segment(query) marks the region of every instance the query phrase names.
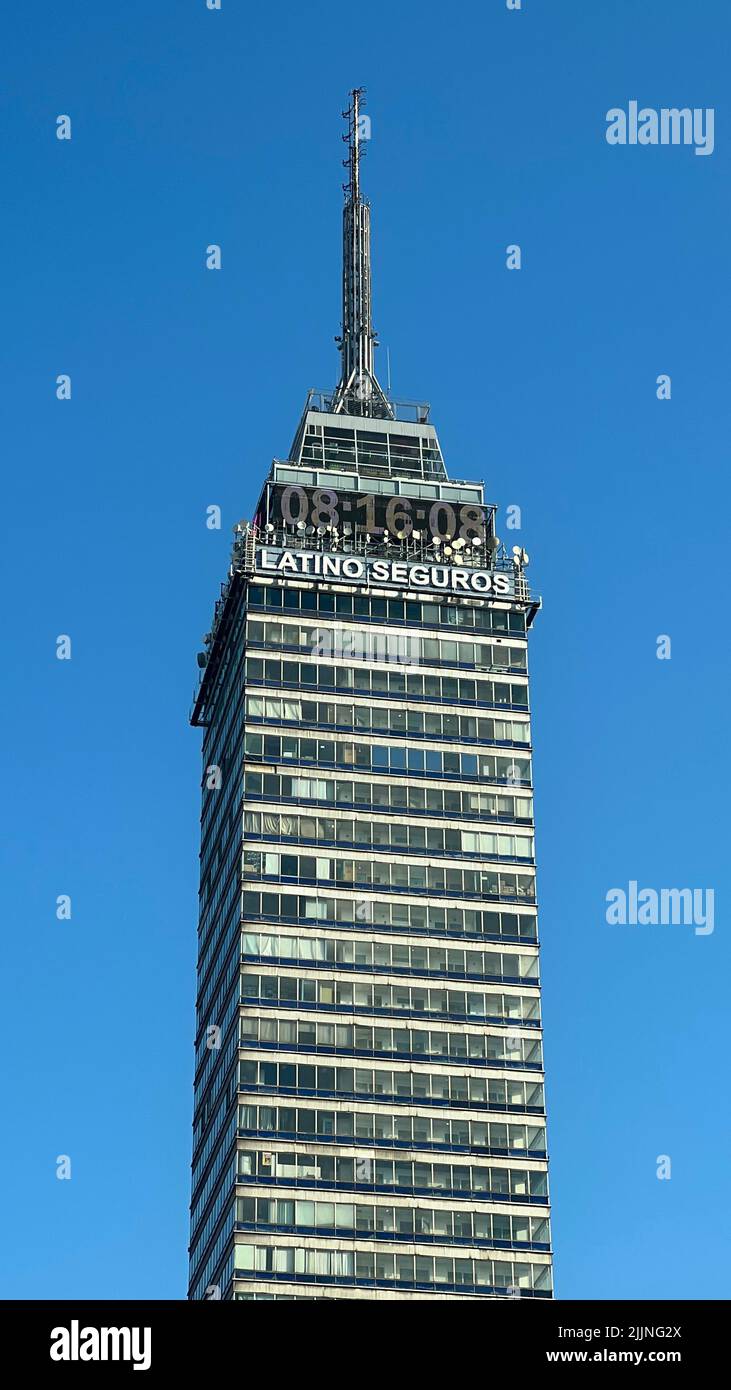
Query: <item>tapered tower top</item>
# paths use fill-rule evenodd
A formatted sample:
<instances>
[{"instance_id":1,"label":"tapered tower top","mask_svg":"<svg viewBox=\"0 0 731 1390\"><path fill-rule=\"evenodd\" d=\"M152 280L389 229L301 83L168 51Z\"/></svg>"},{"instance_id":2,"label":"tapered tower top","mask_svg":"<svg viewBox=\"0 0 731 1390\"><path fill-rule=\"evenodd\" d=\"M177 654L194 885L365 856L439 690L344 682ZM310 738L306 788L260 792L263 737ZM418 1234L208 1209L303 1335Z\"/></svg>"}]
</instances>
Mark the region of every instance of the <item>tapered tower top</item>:
<instances>
[{"instance_id":1,"label":"tapered tower top","mask_svg":"<svg viewBox=\"0 0 731 1390\"><path fill-rule=\"evenodd\" d=\"M343 163L348 173L343 214L342 334L337 338L341 357L341 376L335 391L310 391L286 461L310 472L317 468L334 468L338 474L354 472L364 479L413 479L431 485L448 479L435 429L429 420L429 406L426 402L393 401L382 388L374 371L374 350L378 342L372 325L370 237L370 205L361 195L361 163L370 131L370 123L364 112L363 88L352 89L350 104L343 114L348 129L343 138L349 150Z\"/></svg>"}]
</instances>

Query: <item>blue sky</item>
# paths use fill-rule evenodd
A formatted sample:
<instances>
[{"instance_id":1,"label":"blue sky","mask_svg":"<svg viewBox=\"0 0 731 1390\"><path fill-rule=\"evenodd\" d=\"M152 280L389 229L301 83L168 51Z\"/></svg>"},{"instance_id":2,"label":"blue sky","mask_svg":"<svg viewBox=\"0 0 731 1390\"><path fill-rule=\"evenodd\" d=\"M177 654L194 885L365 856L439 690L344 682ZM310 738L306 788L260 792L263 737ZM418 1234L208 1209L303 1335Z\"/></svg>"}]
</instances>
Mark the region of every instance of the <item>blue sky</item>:
<instances>
[{"instance_id":1,"label":"blue sky","mask_svg":"<svg viewBox=\"0 0 731 1390\"><path fill-rule=\"evenodd\" d=\"M545 597L532 648L539 866L557 1294L561 1297L728 1297L728 1112L722 1081L728 970L725 692L728 681L724 547L728 504L729 7L721 0L615 0L609 5L528 0L514 13L499 0L444 7L423 3L255 7L224 0L219 14L199 0L131 0L116 6L9 6L3 22L3 337L5 751L3 1016L5 1061L2 1297L181 1297L185 1295L194 1007L199 735L186 726L198 648L227 565L232 523L250 513L272 456L285 457L308 388L334 385L339 309L341 111L351 86L365 84L372 129L363 178L373 205L375 317L398 397L428 399L453 476L485 478L492 501L520 506L532 583ZM642 105L715 107L716 151L703 159L687 147L608 147L604 113L633 99ZM689 927L607 927L605 893L634 879L642 886L714 888L716 931L702 938ZM205 247L222 245L222 272L204 269ZM522 245L523 270L505 270L505 247ZM59 633L72 636L72 661L54 659ZM55 901L71 894L72 922L56 922ZM71 1156L72 1181L55 1179L56 1155ZM60 113L72 116L72 141L54 138ZM55 399L58 374L71 374L72 400ZM658 374L672 375L672 400L656 400ZM208 505L222 506L222 531L205 528ZM672 637L672 660L656 660L657 635ZM672 1159L671 1181L655 1177L660 1154Z\"/></svg>"}]
</instances>

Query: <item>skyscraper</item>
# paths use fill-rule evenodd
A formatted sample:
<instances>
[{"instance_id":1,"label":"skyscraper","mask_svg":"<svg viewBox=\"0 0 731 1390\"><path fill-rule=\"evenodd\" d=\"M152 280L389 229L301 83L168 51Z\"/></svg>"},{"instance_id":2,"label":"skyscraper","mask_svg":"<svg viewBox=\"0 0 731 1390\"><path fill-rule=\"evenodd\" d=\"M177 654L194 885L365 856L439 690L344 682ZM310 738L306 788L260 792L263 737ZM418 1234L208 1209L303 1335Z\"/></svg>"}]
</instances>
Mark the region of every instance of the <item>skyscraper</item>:
<instances>
[{"instance_id":1,"label":"skyscraper","mask_svg":"<svg viewBox=\"0 0 731 1390\"><path fill-rule=\"evenodd\" d=\"M288 457L268 471L254 519L237 527L231 565L206 642L191 722L203 728L200 913L189 1297L250 1299L551 1297L551 1268L535 885L527 635L540 604L529 592L522 547L505 552L481 482L450 480L427 406L397 406L376 379L371 309L370 208L361 195L362 92L354 91L348 111L340 382L330 395L310 394Z\"/></svg>"}]
</instances>

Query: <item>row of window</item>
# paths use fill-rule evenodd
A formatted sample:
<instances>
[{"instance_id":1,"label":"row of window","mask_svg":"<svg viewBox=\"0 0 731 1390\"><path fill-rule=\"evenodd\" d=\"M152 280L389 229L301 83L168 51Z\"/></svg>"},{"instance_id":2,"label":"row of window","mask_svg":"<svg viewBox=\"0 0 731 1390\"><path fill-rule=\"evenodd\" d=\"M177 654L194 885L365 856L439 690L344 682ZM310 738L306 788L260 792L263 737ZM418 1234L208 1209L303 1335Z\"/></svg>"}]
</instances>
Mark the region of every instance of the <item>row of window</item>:
<instances>
[{"instance_id":1,"label":"row of window","mask_svg":"<svg viewBox=\"0 0 731 1390\"><path fill-rule=\"evenodd\" d=\"M197 977L200 985L207 977L211 965L218 957L219 952L229 939L237 918L240 914L241 904L241 875L239 862L238 872L232 876L230 889L222 908L209 922L205 935L199 935Z\"/></svg>"},{"instance_id":2,"label":"row of window","mask_svg":"<svg viewBox=\"0 0 731 1390\"><path fill-rule=\"evenodd\" d=\"M307 653L314 658L342 659L349 664L359 660L407 665L462 667L478 671L505 670L518 673L527 671L527 647L498 643L448 640L395 631L380 633L361 632L357 628L350 632L290 623L250 620L247 624L246 640L250 648L261 647Z\"/></svg>"},{"instance_id":3,"label":"row of window","mask_svg":"<svg viewBox=\"0 0 731 1390\"><path fill-rule=\"evenodd\" d=\"M429 854L441 857L470 856L483 858L533 861L533 836L524 834L485 832L418 825L401 821L374 821L370 819L334 818L321 816L247 811L243 819L246 839L278 840L287 839L325 844L355 846L369 850L387 849L399 853Z\"/></svg>"},{"instance_id":4,"label":"row of window","mask_svg":"<svg viewBox=\"0 0 731 1390\"><path fill-rule=\"evenodd\" d=\"M289 880L298 883L358 888L413 894L426 893L432 896L467 897L482 899L497 898L522 899L531 902L535 901L535 880L532 874L488 869L444 868L431 864L406 863L364 859L339 859L329 856L288 854L271 851L262 852L244 849L243 877L248 880L269 879L277 881Z\"/></svg>"},{"instance_id":5,"label":"row of window","mask_svg":"<svg viewBox=\"0 0 731 1390\"><path fill-rule=\"evenodd\" d=\"M216 909L230 881L230 877L240 854L240 831L220 841L216 847L216 853L209 859L206 870L201 879L199 899L199 934L203 937L209 928ZM238 759L239 767L233 770L233 774L239 781L242 771L241 763ZM235 816L240 827L240 810Z\"/></svg>"},{"instance_id":6,"label":"row of window","mask_svg":"<svg viewBox=\"0 0 731 1390\"><path fill-rule=\"evenodd\" d=\"M460 1107L544 1113L544 1087L539 1082L466 1075L462 1073L433 1073L418 1071L395 1071L379 1068L348 1067L279 1061L262 1061L246 1059L239 1062L239 1086L243 1089L273 1089L314 1092L346 1098L428 1103Z\"/></svg>"},{"instance_id":7,"label":"row of window","mask_svg":"<svg viewBox=\"0 0 731 1390\"><path fill-rule=\"evenodd\" d=\"M492 1034L459 1032L362 1024L336 1024L325 1020L261 1018L247 1013L240 1018L240 1041L242 1045L283 1050L348 1054L365 1057L397 1057L403 1060L428 1061L446 1061L491 1067L541 1070L542 1052L540 1037L522 1037L518 1032Z\"/></svg>"},{"instance_id":8,"label":"row of window","mask_svg":"<svg viewBox=\"0 0 731 1390\"><path fill-rule=\"evenodd\" d=\"M222 657L213 703L213 712L210 707L206 712L206 727L203 739L202 752L204 763L218 762L220 754L238 717L242 679L246 661L246 649L243 637L245 630L245 606L240 603L225 652Z\"/></svg>"},{"instance_id":9,"label":"row of window","mask_svg":"<svg viewBox=\"0 0 731 1390\"><path fill-rule=\"evenodd\" d=\"M211 893L209 881L201 885L202 893L198 930L198 938L200 945L200 959L207 948L211 935L216 933L218 924L227 920L232 905L240 889L240 845L237 839L232 841L227 851L224 864L218 868L216 875L216 885Z\"/></svg>"},{"instance_id":10,"label":"row of window","mask_svg":"<svg viewBox=\"0 0 731 1390\"><path fill-rule=\"evenodd\" d=\"M398 426L383 432L324 427L309 423L302 444L301 462L327 467L326 479L319 478L328 485L319 495L322 510L313 517L313 524L319 526L325 517L334 525L338 524L336 488L354 494L354 480L345 474L342 478L331 472L334 467L357 469L362 478L368 478L368 492L395 495L394 475L408 474L409 497L472 499L480 500L480 492L452 487L439 487L417 482L420 477L443 479L446 475L437 440L427 435L409 435L398 433ZM300 484L317 482L315 471L286 470L279 465L276 477L298 484L291 493L305 493ZM373 505L373 497L365 497L365 504Z\"/></svg>"},{"instance_id":11,"label":"row of window","mask_svg":"<svg viewBox=\"0 0 731 1390\"><path fill-rule=\"evenodd\" d=\"M209 764L224 765L230 759L233 750L238 749L245 713L244 682L245 660L240 655L224 686L227 702L224 709L217 711L206 732L202 754L203 772ZM209 833L215 808L205 794L205 775L202 782L204 793L201 820L201 843Z\"/></svg>"},{"instance_id":12,"label":"row of window","mask_svg":"<svg viewBox=\"0 0 731 1390\"><path fill-rule=\"evenodd\" d=\"M407 1254L365 1253L336 1250L298 1249L236 1244L234 1278L301 1280L359 1284L379 1284L415 1288L435 1287L443 1291L447 1290L505 1294L515 1291L529 1295L551 1296L551 1273L549 1265L502 1260L417 1256Z\"/></svg>"},{"instance_id":13,"label":"row of window","mask_svg":"<svg viewBox=\"0 0 731 1390\"><path fill-rule=\"evenodd\" d=\"M247 760L275 763L289 762L383 774L404 775L461 780L487 780L517 787L528 787L531 783L531 760L523 755L501 755L446 751L407 747L402 745L374 744L326 740L306 737L248 733L245 738L245 752Z\"/></svg>"},{"instance_id":14,"label":"row of window","mask_svg":"<svg viewBox=\"0 0 731 1390\"><path fill-rule=\"evenodd\" d=\"M366 593L351 594L326 592L320 589L305 590L275 586L250 586L248 592L249 609L280 610L331 616L346 620L353 618L359 621L431 627L450 627L502 634L526 634L526 613L478 606L473 603L451 603L444 601L424 601L379 597Z\"/></svg>"},{"instance_id":15,"label":"row of window","mask_svg":"<svg viewBox=\"0 0 731 1390\"><path fill-rule=\"evenodd\" d=\"M548 1199L547 1171L460 1163L437 1163L417 1161L406 1158L396 1160L371 1156L350 1157L338 1155L269 1151L240 1150L238 1154L238 1178L291 1185L332 1186L338 1188L375 1189L414 1195L433 1194L470 1199L478 1195L483 1200L507 1200L545 1204Z\"/></svg>"},{"instance_id":16,"label":"row of window","mask_svg":"<svg viewBox=\"0 0 731 1390\"><path fill-rule=\"evenodd\" d=\"M240 1137L275 1135L284 1139L326 1138L335 1143L341 1142L414 1149L453 1149L488 1152L500 1157L521 1153L537 1158L546 1157L546 1134L545 1125L476 1120L445 1115L429 1116L377 1112L330 1111L323 1109L243 1103L238 1107Z\"/></svg>"},{"instance_id":17,"label":"row of window","mask_svg":"<svg viewBox=\"0 0 731 1390\"><path fill-rule=\"evenodd\" d=\"M379 812L442 817L507 821L532 820L533 805L531 795L507 792L464 790L448 787L426 787L407 782L373 782L365 779L356 781L335 777L311 777L253 771L245 773L245 794L247 798L263 798L279 805L288 800L336 805L341 809L358 808Z\"/></svg>"},{"instance_id":18,"label":"row of window","mask_svg":"<svg viewBox=\"0 0 731 1390\"><path fill-rule=\"evenodd\" d=\"M225 1180L220 1186L215 1201L211 1204L203 1221L199 1219L196 1225L191 1222L191 1238L189 1250L191 1278L195 1278L202 1261L205 1257L210 1240L219 1224L224 1208L228 1209L216 1243L218 1247L222 1231L228 1230L231 1217L234 1213L229 1181Z\"/></svg>"},{"instance_id":19,"label":"row of window","mask_svg":"<svg viewBox=\"0 0 731 1390\"><path fill-rule=\"evenodd\" d=\"M205 831L201 833L200 868L201 886L215 876L219 864L225 856L232 834L238 835L240 820L241 783L244 773L243 749L240 741L235 753L226 755L227 760L224 764L227 773L226 786L218 787L215 791L207 785L208 779L204 770L205 785L204 796L204 817L213 807L217 807L215 815L207 819Z\"/></svg>"},{"instance_id":20,"label":"row of window","mask_svg":"<svg viewBox=\"0 0 731 1390\"><path fill-rule=\"evenodd\" d=\"M274 657L267 658L248 656L246 663L246 685L263 683L270 687L275 686L348 692L379 698L407 698L412 701L509 707L528 710L528 684L462 676L433 675L392 669L372 669L365 664L347 665L318 664Z\"/></svg>"},{"instance_id":21,"label":"row of window","mask_svg":"<svg viewBox=\"0 0 731 1390\"><path fill-rule=\"evenodd\" d=\"M246 699L246 715L249 722L288 723L299 725L331 727L348 732L357 731L374 734L389 733L401 737L469 742L527 745L531 742L529 724L524 721L445 712L428 712L377 704L373 706L329 701L300 699L293 695L251 695Z\"/></svg>"},{"instance_id":22,"label":"row of window","mask_svg":"<svg viewBox=\"0 0 731 1390\"><path fill-rule=\"evenodd\" d=\"M363 1239L384 1238L392 1241L401 1239L419 1243L431 1241L447 1244L458 1242L491 1246L522 1246L538 1250L549 1250L550 1230L547 1218L528 1214L484 1213L424 1207L393 1206L305 1199L238 1197L236 1203L236 1225L264 1229L271 1227L317 1235Z\"/></svg>"},{"instance_id":23,"label":"row of window","mask_svg":"<svg viewBox=\"0 0 731 1390\"><path fill-rule=\"evenodd\" d=\"M193 1162L191 1192L195 1194L202 1175L205 1171L214 1149L220 1145L219 1151L214 1164L219 1170L222 1163L221 1155L226 1153L232 1143L236 1129L236 1116L227 1122L225 1137L221 1134L229 1107L222 1103L219 1107L204 1144L200 1149L201 1136L204 1132L209 1115L204 1119L197 1117L194 1129L193 1144Z\"/></svg>"},{"instance_id":24,"label":"row of window","mask_svg":"<svg viewBox=\"0 0 731 1390\"><path fill-rule=\"evenodd\" d=\"M538 959L536 954L520 954L374 941L370 939L280 935L257 933L244 933L242 937L242 954L258 960L277 960L284 964L305 963L309 966L330 963L341 969L358 969L410 974L473 978L484 980L539 984Z\"/></svg>"},{"instance_id":25,"label":"row of window","mask_svg":"<svg viewBox=\"0 0 731 1390\"><path fill-rule=\"evenodd\" d=\"M419 902L383 902L376 899L336 898L246 890L243 896L243 911L246 919L264 918L295 924L304 921L331 922L339 926L361 928L365 922L383 931L406 932L439 936L485 938L495 940L537 942L537 921L534 913L519 913L506 910L482 910L464 907L442 907Z\"/></svg>"},{"instance_id":26,"label":"row of window","mask_svg":"<svg viewBox=\"0 0 731 1390\"><path fill-rule=\"evenodd\" d=\"M190 1274L190 1298L196 1301L208 1298L211 1281L218 1270L217 1282L224 1287L231 1280L233 1273L233 1251L225 1257L226 1249L230 1242L230 1222L227 1220L222 1223L217 1237L212 1248L208 1247L208 1255L196 1270L191 1259Z\"/></svg>"},{"instance_id":27,"label":"row of window","mask_svg":"<svg viewBox=\"0 0 731 1390\"><path fill-rule=\"evenodd\" d=\"M505 994L498 990L478 991L424 987L410 985L301 978L288 974L260 976L246 972L241 982L242 998L247 1002L300 1006L351 1012L427 1014L437 1018L478 1019L494 1023L513 1022L538 1026L540 1021L540 1002L537 995Z\"/></svg>"},{"instance_id":28,"label":"row of window","mask_svg":"<svg viewBox=\"0 0 731 1390\"><path fill-rule=\"evenodd\" d=\"M316 1295L283 1293L279 1294L250 1290L236 1289L233 1295L233 1301L318 1301L329 1302L342 1300L330 1298L326 1295Z\"/></svg>"}]
</instances>

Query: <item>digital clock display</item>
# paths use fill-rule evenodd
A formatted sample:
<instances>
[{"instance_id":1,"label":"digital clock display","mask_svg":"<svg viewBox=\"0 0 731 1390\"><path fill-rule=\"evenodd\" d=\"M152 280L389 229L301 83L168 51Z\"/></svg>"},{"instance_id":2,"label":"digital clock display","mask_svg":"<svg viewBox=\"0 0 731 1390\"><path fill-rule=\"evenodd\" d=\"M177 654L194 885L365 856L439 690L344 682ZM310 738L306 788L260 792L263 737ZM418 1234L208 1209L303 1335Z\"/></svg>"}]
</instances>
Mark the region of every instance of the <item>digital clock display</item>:
<instances>
[{"instance_id":1,"label":"digital clock display","mask_svg":"<svg viewBox=\"0 0 731 1390\"><path fill-rule=\"evenodd\" d=\"M376 535L383 533L399 538L411 536L415 532L444 542L453 538L484 544L488 533L489 510L476 504L454 504L441 499L410 498L402 494L340 493L330 488L275 484L270 487L267 520L278 528L333 528L347 535L349 530Z\"/></svg>"}]
</instances>

